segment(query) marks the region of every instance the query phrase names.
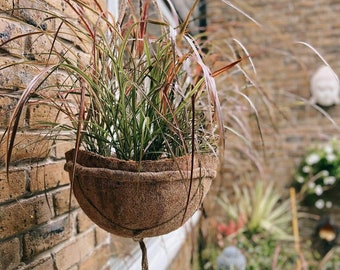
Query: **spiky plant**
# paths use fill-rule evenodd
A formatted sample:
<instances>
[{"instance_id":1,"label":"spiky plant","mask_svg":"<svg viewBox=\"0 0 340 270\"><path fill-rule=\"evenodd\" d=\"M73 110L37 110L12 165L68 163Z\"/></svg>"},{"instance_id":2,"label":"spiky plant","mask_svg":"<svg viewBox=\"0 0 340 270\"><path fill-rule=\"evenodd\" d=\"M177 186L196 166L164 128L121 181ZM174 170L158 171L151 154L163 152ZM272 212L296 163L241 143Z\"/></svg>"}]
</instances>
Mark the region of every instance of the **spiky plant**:
<instances>
[{"instance_id":1,"label":"spiky plant","mask_svg":"<svg viewBox=\"0 0 340 270\"><path fill-rule=\"evenodd\" d=\"M154 1L140 1L138 7L131 1L121 1L120 18L113 18L105 12L97 2L95 9L78 0L71 1L66 0L67 5L77 14L78 25L72 19L40 10L48 19L60 21L60 26L53 32L39 28L23 35L38 35L46 37L51 43L50 51L45 52L48 64L42 71L38 73L23 92L13 112L2 140L7 146L7 166L10 161L16 135L18 130L20 117L25 106L33 99L45 102L57 109L58 113L55 122L45 123L52 131L53 138L60 138L60 131L67 140L75 141L75 149L81 148L106 156L113 154L122 159L139 161L149 159L153 160L161 157L178 156L196 152L214 152L218 143L218 137L223 138L223 133L221 111L213 76L222 72L218 70L214 75L203 62L198 44L193 38L185 33L189 20L184 21L179 29L173 29L163 20ZM63 74L65 80L54 85L49 84L50 78L57 73ZM65 37L70 36L80 44L75 49ZM96 14L97 20L94 26L85 14ZM59 123L60 115L67 120ZM77 49L81 49L82 53L80 58ZM220 131L217 135L215 131L217 127ZM153 12L152 19L148 16Z\"/></svg>"},{"instance_id":2,"label":"spiky plant","mask_svg":"<svg viewBox=\"0 0 340 270\"><path fill-rule=\"evenodd\" d=\"M226 196L222 197L219 202L225 212L227 219L236 220L242 216L244 226L241 231L250 236L260 233L264 233L270 235L274 238L279 239L284 239L291 238L290 234L291 218L290 203L289 198L283 199L278 189L271 183L264 183L262 180L255 183L254 187L245 186L241 188L235 185L233 187L235 198L233 201L229 200Z\"/></svg>"}]
</instances>

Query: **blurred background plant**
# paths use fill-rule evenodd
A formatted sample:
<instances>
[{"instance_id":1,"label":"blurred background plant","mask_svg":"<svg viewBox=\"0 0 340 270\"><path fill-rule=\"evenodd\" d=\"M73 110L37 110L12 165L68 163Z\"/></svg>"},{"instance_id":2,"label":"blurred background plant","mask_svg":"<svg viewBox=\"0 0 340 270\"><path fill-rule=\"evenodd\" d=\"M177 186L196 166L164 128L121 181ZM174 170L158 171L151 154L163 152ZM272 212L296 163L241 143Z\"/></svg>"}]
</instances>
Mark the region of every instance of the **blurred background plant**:
<instances>
[{"instance_id":1,"label":"blurred background plant","mask_svg":"<svg viewBox=\"0 0 340 270\"><path fill-rule=\"evenodd\" d=\"M233 186L233 191L230 199L223 194L218 200L223 212L223 222L218 222L215 227L215 233L216 237L215 241L208 244L202 252L202 264L200 269L216 269L216 259L222 249L233 244L240 249L247 258L247 269L272 269L275 265L276 269L292 269L297 256L293 246L291 227L292 218L290 208L290 202L289 197L284 197L282 192L270 182L259 180L252 186Z\"/></svg>"},{"instance_id":2,"label":"blurred background plant","mask_svg":"<svg viewBox=\"0 0 340 270\"><path fill-rule=\"evenodd\" d=\"M291 220L290 203L289 198L284 199L279 191L272 182L258 181L252 186L245 186L241 187L233 185L234 197L232 201L226 196L222 196L219 200L220 203L226 216L226 220L229 220L229 226L233 226L233 222L237 224L235 233L239 232L251 237L258 234L267 233L276 239L287 239L291 235L290 230ZM226 237L228 234L222 232Z\"/></svg>"},{"instance_id":3,"label":"blurred background plant","mask_svg":"<svg viewBox=\"0 0 340 270\"><path fill-rule=\"evenodd\" d=\"M200 248L197 255L199 264L196 268L202 270L208 269L210 270L219 269L217 263L225 248L233 246L238 248L246 258L246 269L256 270L261 269L297 269L298 261L300 269L316 269L329 270L338 269L340 262L340 251L337 247L336 240L340 229L328 219L317 222L317 215L301 212L297 201L297 220L300 225L300 230L304 232L303 236L294 239L293 228L292 200L286 192L271 182L260 179L253 186L249 185L240 187L234 184L233 191L227 196L222 194L218 199L222 215L210 224L209 234L215 237L207 240L200 230L199 240ZM312 223L305 222L308 218L313 219ZM313 234L311 226L317 226ZM295 239L301 248L297 249ZM333 231L329 231L332 225ZM331 239L327 239L331 236L335 236Z\"/></svg>"},{"instance_id":4,"label":"blurred background plant","mask_svg":"<svg viewBox=\"0 0 340 270\"><path fill-rule=\"evenodd\" d=\"M312 147L308 150L300 163L294 176L292 186L295 187L298 193L298 198L302 205L313 207L318 209L331 208L335 205L339 205L340 201L338 194L339 194L340 170L340 143L337 139L333 139L325 144Z\"/></svg>"}]
</instances>

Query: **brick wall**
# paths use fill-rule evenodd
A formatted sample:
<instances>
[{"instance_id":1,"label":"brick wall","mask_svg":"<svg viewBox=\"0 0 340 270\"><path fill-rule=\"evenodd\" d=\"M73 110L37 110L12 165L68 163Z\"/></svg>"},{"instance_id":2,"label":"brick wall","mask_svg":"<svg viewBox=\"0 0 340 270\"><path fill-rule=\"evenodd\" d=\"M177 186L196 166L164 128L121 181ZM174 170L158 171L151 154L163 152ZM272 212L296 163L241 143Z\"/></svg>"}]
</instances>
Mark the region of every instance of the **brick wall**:
<instances>
[{"instance_id":1,"label":"brick wall","mask_svg":"<svg viewBox=\"0 0 340 270\"><path fill-rule=\"evenodd\" d=\"M295 41L304 41L316 48L330 64L339 76L340 62L337 58L340 54L339 37L340 33L339 2L334 0L282 1L236 1L239 7L259 22L260 27L234 9L216 0L208 0L210 38L217 53L215 68L235 58L236 53L243 54L241 47L235 39L243 45L253 57L257 73L255 77L247 61L243 61L242 65L259 87L241 90L251 96L257 106L265 144L265 159L262 151L259 133L255 129L255 118L249 105L237 94L228 95L234 87L240 89L247 85L245 77L235 71L218 79L226 116L233 100L237 101L234 112L244 119L244 127L249 130L252 144L259 152L243 151L226 152L226 160L222 165L221 175L215 183L211 194L221 192L220 188L241 179L241 175L254 171L254 161L258 161L267 178L285 185L290 179L296 164L305 150L311 143L323 141L338 133L337 129L323 116L308 105L299 101L295 96L309 98L309 78L321 64L320 59L309 49ZM66 144L52 144L46 141L41 133L45 129L36 125L54 116L54 112L47 105L33 104L24 111L20 125L28 130L19 134L17 141L21 145L13 154L14 163L10 169L8 182L4 169L4 145L0 146L0 260L0 269L105 269L110 256L129 252L124 247L133 245L128 239L122 243L94 225L78 207L73 198L69 212L69 180L63 169L63 153L71 147ZM18 62L18 55L36 61L36 65L23 64L6 70L0 69L0 92L11 93L9 97L0 96L0 132L4 131L13 107L25 86L42 67L39 62L47 61L46 55L41 53L51 42L41 37L23 37L0 47L0 66ZM12 37L26 33L40 27L53 31L59 22L45 18L35 7L62 13L75 18L72 10L61 0L1 0L0 5L0 45ZM326 110L339 125L340 109L339 105ZM241 147L241 142L230 133L227 140L228 144ZM18 10L18 6L34 9ZM65 39L71 38L65 33ZM51 80L60 80L54 76ZM72 45L76 40L69 40Z\"/></svg>"},{"instance_id":2,"label":"brick wall","mask_svg":"<svg viewBox=\"0 0 340 270\"><path fill-rule=\"evenodd\" d=\"M324 116L307 103L310 96L310 89L309 80L313 74L323 63L313 50L297 42L302 41L314 47L330 65L339 76L340 74L340 63L338 58L340 54L340 20L337 15L340 9L340 2L331 0L286 1L249 1L245 3L237 2L237 6L258 22L258 25L234 9L218 1L209 1L211 41L221 54L225 53L226 57L220 56L221 65L230 59L230 50L235 54L245 55L239 43L246 48L251 57L257 72L255 76L248 60L243 61L242 66L258 87L245 87L242 91L250 96L257 108L265 146L265 158L262 151L260 136L256 129L255 115L249 105L240 97L235 97L251 116L245 122L245 128L250 132L252 145L260 151L257 159L260 160L267 177L275 181L285 183L290 180L295 167L306 149L314 143L322 142L338 134L338 129ZM229 76L219 79L221 93L236 87L240 89L246 86L247 79L241 76ZM339 126L340 123L340 105L324 109ZM233 157L226 166L232 168L240 174L239 168L244 166L232 166ZM249 163L250 157L242 155L241 162ZM231 134L227 141L241 143ZM243 135L242 129L234 125ZM229 108L233 108L231 102Z\"/></svg>"},{"instance_id":3,"label":"brick wall","mask_svg":"<svg viewBox=\"0 0 340 270\"><path fill-rule=\"evenodd\" d=\"M4 156L7 148L4 144L0 145L0 270L19 269L57 269L64 270L69 269L90 270L109 269L109 259L114 255L118 255L121 250L122 240L118 240L93 224L79 208L73 196L69 205L70 189L68 175L64 170L64 152L73 146L64 142L54 143L45 139L46 132L42 123L56 118L56 112L47 105L36 102L29 105L22 114L19 126L24 132L19 132L16 141L19 145L13 153L12 164L7 181ZM0 138L3 133L11 115L11 111L16 103L22 91L37 73L43 68L48 59L51 63L55 60L44 53L49 50L52 41L45 36L37 35L26 36L22 34L36 31L38 27L52 32L56 30L60 22L56 19L49 18L48 12L62 14L71 18L77 18L73 10L62 0L27 0L9 1L0 1L0 67L7 66L13 63L23 62L6 69L0 68ZM63 37L73 49L80 44L64 31ZM58 80L62 81L63 73L49 78L54 86ZM85 16L89 16L94 23L96 17L88 12ZM82 0L93 6L95 1ZM12 37L23 35L13 41L8 42ZM84 56L81 47L77 53ZM40 12L36 9L41 9L46 12ZM104 5L106 1L100 1Z\"/></svg>"}]
</instances>

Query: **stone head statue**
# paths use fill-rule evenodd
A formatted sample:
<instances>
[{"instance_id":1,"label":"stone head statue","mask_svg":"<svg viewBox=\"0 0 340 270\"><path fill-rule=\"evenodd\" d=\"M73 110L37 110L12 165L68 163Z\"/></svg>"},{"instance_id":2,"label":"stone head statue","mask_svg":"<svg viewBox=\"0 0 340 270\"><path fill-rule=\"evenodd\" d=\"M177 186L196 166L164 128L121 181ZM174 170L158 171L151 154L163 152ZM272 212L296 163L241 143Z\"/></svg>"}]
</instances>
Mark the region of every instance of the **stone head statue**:
<instances>
[{"instance_id":1,"label":"stone head statue","mask_svg":"<svg viewBox=\"0 0 340 270\"><path fill-rule=\"evenodd\" d=\"M311 78L311 92L312 96L310 100L311 103L320 105L326 107L334 105L340 103L340 94L339 96L340 91L339 78L332 69L328 66L321 66Z\"/></svg>"},{"instance_id":2,"label":"stone head statue","mask_svg":"<svg viewBox=\"0 0 340 270\"><path fill-rule=\"evenodd\" d=\"M223 251L217 259L217 264L218 270L245 270L246 268L246 258L238 248L234 246L227 246Z\"/></svg>"}]
</instances>

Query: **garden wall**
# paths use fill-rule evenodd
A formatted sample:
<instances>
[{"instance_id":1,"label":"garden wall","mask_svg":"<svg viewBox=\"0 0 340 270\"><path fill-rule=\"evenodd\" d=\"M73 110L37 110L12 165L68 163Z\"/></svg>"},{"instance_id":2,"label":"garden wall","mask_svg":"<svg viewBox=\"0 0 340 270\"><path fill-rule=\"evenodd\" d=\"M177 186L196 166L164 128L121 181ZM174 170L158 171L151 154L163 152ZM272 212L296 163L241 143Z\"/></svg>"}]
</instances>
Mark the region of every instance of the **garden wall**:
<instances>
[{"instance_id":1,"label":"garden wall","mask_svg":"<svg viewBox=\"0 0 340 270\"><path fill-rule=\"evenodd\" d=\"M264 148L258 128L254 111L241 96L234 95L233 99L239 100L238 107L230 105L236 115L242 110L249 113L250 118L245 121L245 128L249 133L248 137L252 144L252 148L248 150L248 154L253 154L256 160L261 161L262 168L272 181L280 182L284 185L290 182L295 167L300 160L306 149L316 143L323 142L338 135L340 120L340 105L323 109L334 120L334 124L309 104L310 94L310 79L313 74L323 63L321 59L309 46L313 47L329 64L338 76L340 75L340 62L338 58L340 54L339 38L340 34L340 20L337 15L340 9L340 2L330 0L289 1L248 1L244 3L238 0L234 4L252 18L255 22L236 10L218 1L209 1L211 41L220 52L217 65L230 61L230 51L234 51L234 58L239 55L245 57L244 47L250 55L256 70L256 74L247 59L242 62L241 66L247 73L248 79L243 76L234 76L240 73L233 69L230 75L218 79L221 93L231 88L249 95L256 107L263 138ZM246 163L253 162L245 153L231 157L227 150L226 170L230 173L229 166L237 173L247 169L252 166L233 166L232 162L239 157ZM226 142L234 145L235 136L230 135ZM245 134L239 126L233 124L241 134ZM253 83L257 87L250 87Z\"/></svg>"},{"instance_id":2,"label":"garden wall","mask_svg":"<svg viewBox=\"0 0 340 270\"><path fill-rule=\"evenodd\" d=\"M337 58L340 54L339 38L340 34L340 2L335 0L281 1L238 1L232 2L257 21L257 25L234 9L216 0L208 0L210 38L217 53L214 62L217 67L245 54L239 43L243 45L252 56L256 70L256 77L246 59L240 64L250 74L248 79L235 70L218 79L227 116L231 108L245 120L245 127L250 133L252 148L228 147L220 176L212 191L219 192L220 182L231 183L240 180L242 175L253 171L256 159L267 177L285 186L290 181L294 168L304 152L311 144L323 141L339 133L333 124L309 105L296 97L309 98L309 78L322 62L311 49L295 42L303 41L313 46L329 63L336 73L340 75L340 62ZM72 146L64 144L52 145L45 141L37 124L46 121L55 116L49 107L39 104L32 104L24 113L21 126L35 128L17 136L23 146L12 154L16 162L10 169L8 182L4 167L4 145L0 146L0 250L0 269L109 269L109 258L125 252L129 253L131 241L121 242L94 225L79 208L75 200L71 200L71 212L69 205L69 186L68 177L63 169L63 153ZM11 97L0 97L0 133L5 130L11 111L21 92L46 59L46 55L38 54L51 44L45 40L24 37L0 47L0 66L17 61L22 54L28 59L38 61L36 66L21 65L6 71L0 69L0 92L11 93ZM28 0L0 0L0 44L15 36L38 27L55 30L58 24L44 18L35 9L54 10L75 17L63 0L32 1ZM252 97L257 107L265 147L263 149L259 133L256 129L254 111L238 94L225 97L232 89L241 89ZM325 110L340 125L340 109L339 105ZM231 146L241 146L240 141L229 133L227 144ZM259 88L246 87L251 77ZM19 12L17 7L30 7L34 9ZM237 100L237 106L231 104L232 100ZM87 0L91 5L94 1Z\"/></svg>"}]
</instances>

